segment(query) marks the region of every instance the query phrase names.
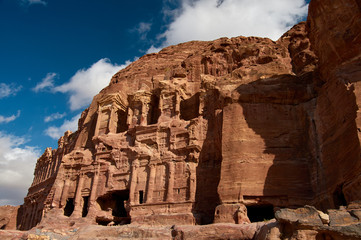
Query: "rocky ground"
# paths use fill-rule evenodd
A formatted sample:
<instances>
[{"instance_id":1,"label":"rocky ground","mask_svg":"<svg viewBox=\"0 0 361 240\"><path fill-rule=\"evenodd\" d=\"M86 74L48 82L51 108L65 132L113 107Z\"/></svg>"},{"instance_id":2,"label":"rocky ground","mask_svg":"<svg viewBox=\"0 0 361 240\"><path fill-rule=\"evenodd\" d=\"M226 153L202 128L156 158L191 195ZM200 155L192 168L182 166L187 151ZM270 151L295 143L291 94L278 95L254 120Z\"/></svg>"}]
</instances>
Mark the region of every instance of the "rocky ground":
<instances>
[{"instance_id":1,"label":"rocky ground","mask_svg":"<svg viewBox=\"0 0 361 240\"><path fill-rule=\"evenodd\" d=\"M191 239L222 239L227 240L231 239L238 240L296 240L300 239L317 240L339 240L343 239L352 240L361 239L361 207L360 203L354 203L342 208L329 210L324 213L311 206L295 209L279 209L275 214L275 219L246 224L236 224L224 223L192 226L190 225L155 226L137 225L133 224L118 226L80 225L76 225L70 222L68 227L62 227L59 230L56 225L52 226L44 226L40 225L28 231L4 230L0 230L0 239L52 240L63 240L74 239L78 240L93 239L164 239L182 240Z\"/></svg>"}]
</instances>

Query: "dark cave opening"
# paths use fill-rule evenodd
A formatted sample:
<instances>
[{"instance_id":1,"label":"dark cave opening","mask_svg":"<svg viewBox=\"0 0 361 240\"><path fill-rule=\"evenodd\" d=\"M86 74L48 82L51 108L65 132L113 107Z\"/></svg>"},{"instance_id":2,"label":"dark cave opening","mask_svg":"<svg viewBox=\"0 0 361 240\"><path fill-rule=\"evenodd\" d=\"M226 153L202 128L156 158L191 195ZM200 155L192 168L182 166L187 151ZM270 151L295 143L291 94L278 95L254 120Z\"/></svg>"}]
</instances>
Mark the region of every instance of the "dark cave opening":
<instances>
[{"instance_id":1,"label":"dark cave opening","mask_svg":"<svg viewBox=\"0 0 361 240\"><path fill-rule=\"evenodd\" d=\"M326 233L323 233L321 232L316 235L316 240L333 240L332 236Z\"/></svg>"},{"instance_id":2,"label":"dark cave opening","mask_svg":"<svg viewBox=\"0 0 361 240\"><path fill-rule=\"evenodd\" d=\"M343 193L343 189L342 191L343 186L342 185L338 185L334 191L333 194L333 198L334 206L335 208L339 208L341 206L347 206L347 202Z\"/></svg>"},{"instance_id":3,"label":"dark cave opening","mask_svg":"<svg viewBox=\"0 0 361 240\"><path fill-rule=\"evenodd\" d=\"M88 213L88 206L89 200L89 196L84 196L83 199L83 206L82 213L82 217L86 217Z\"/></svg>"},{"instance_id":4,"label":"dark cave opening","mask_svg":"<svg viewBox=\"0 0 361 240\"><path fill-rule=\"evenodd\" d=\"M102 196L97 199L97 202L103 211L113 210L112 211L112 215L115 217L128 217L128 214L125 207L125 203L129 198L129 190L120 190L118 191L114 191L109 193Z\"/></svg>"},{"instance_id":5,"label":"dark cave opening","mask_svg":"<svg viewBox=\"0 0 361 240\"><path fill-rule=\"evenodd\" d=\"M185 120L187 121L195 118L199 116L199 107L200 103L199 96L200 98L199 92L188 99L180 101L180 118Z\"/></svg>"},{"instance_id":6,"label":"dark cave opening","mask_svg":"<svg viewBox=\"0 0 361 240\"><path fill-rule=\"evenodd\" d=\"M64 215L70 217L74 210L74 198L68 198L66 202L66 205L64 209Z\"/></svg>"},{"instance_id":7,"label":"dark cave opening","mask_svg":"<svg viewBox=\"0 0 361 240\"><path fill-rule=\"evenodd\" d=\"M99 225L106 226L111 222L110 220L106 220L96 219L96 223Z\"/></svg>"},{"instance_id":8,"label":"dark cave opening","mask_svg":"<svg viewBox=\"0 0 361 240\"><path fill-rule=\"evenodd\" d=\"M124 132L128 130L127 119L127 112L122 110L118 110L117 113L118 117L117 128L117 133L119 133Z\"/></svg>"},{"instance_id":9,"label":"dark cave opening","mask_svg":"<svg viewBox=\"0 0 361 240\"><path fill-rule=\"evenodd\" d=\"M253 222L258 222L272 219L276 216L274 216L274 212L273 205L249 205L251 206L246 206L247 210L247 214L250 221Z\"/></svg>"},{"instance_id":10,"label":"dark cave opening","mask_svg":"<svg viewBox=\"0 0 361 240\"><path fill-rule=\"evenodd\" d=\"M148 115L148 125L156 124L157 123L159 118L161 114L159 107L159 97L156 95L152 95L151 100L150 107L150 111Z\"/></svg>"},{"instance_id":11,"label":"dark cave opening","mask_svg":"<svg viewBox=\"0 0 361 240\"><path fill-rule=\"evenodd\" d=\"M142 204L144 201L144 192L143 191L139 191L139 204Z\"/></svg>"}]
</instances>

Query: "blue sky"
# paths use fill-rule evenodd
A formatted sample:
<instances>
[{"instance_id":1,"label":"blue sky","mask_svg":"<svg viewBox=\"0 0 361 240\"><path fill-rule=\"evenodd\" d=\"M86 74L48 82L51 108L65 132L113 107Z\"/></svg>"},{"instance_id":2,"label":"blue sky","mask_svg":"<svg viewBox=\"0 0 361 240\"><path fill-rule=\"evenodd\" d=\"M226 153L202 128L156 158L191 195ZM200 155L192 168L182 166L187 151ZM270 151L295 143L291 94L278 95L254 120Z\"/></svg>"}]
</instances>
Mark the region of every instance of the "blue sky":
<instances>
[{"instance_id":1,"label":"blue sky","mask_svg":"<svg viewBox=\"0 0 361 240\"><path fill-rule=\"evenodd\" d=\"M159 51L163 47L191 40L212 40L220 37L251 36L269 37L275 40L296 23L305 19L307 12L307 1L301 0L161 0L150 1L146 0L122 1L118 0L0 0L0 205L9 204L21 204L31 183L36 160L47 147L57 148L57 139L68 129L75 131L79 114L90 104L92 97L108 84L112 75L146 53Z\"/></svg>"}]
</instances>

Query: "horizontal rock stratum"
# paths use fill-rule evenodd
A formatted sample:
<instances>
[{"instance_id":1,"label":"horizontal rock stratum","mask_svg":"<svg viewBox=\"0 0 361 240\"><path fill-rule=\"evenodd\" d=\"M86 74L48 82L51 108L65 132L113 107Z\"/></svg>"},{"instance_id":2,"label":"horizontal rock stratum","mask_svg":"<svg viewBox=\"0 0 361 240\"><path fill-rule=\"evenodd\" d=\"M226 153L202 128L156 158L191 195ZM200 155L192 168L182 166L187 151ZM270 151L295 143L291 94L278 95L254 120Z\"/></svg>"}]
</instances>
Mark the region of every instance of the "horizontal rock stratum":
<instances>
[{"instance_id":1,"label":"horizontal rock stratum","mask_svg":"<svg viewBox=\"0 0 361 240\"><path fill-rule=\"evenodd\" d=\"M47 149L37 162L33 182L25 199L19 228L25 230L37 225L46 226L76 226L93 224L114 225L129 223L147 225L187 225L219 223L247 224L273 218L275 208L294 208L310 205L315 206L295 211L285 210L277 215L281 219L311 211L316 225L329 224L326 217L315 210L328 210L332 219L338 219L330 209L346 205L361 199L360 119L359 108L361 101L361 2L356 0L311 0L308 20L295 25L276 42L266 38L250 37L223 38L213 41L194 41L168 47L157 53L145 55L113 76L108 86L95 96L90 106L83 112L76 133L67 132L59 140L58 150ZM316 234L329 228L316 227L294 237L298 239L328 239L326 235ZM190 228L174 229L175 237L192 230ZM359 209L346 214L356 214L349 223L357 224ZM282 233L268 232L269 237Z\"/></svg>"}]
</instances>

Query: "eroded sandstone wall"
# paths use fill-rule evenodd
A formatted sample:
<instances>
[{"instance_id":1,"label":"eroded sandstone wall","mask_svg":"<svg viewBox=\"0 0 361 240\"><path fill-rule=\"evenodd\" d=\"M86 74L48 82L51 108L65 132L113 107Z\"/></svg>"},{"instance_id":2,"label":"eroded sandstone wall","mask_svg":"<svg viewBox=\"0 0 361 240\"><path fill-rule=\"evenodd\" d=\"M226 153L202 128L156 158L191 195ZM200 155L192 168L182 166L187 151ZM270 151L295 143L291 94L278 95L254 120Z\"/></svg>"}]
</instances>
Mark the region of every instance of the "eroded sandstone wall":
<instances>
[{"instance_id":1,"label":"eroded sandstone wall","mask_svg":"<svg viewBox=\"0 0 361 240\"><path fill-rule=\"evenodd\" d=\"M20 206L14 206L7 205L3 206L0 206L0 229L3 230L14 230L16 229L18 224L19 224L19 220L21 220L22 214L22 207Z\"/></svg>"},{"instance_id":2,"label":"eroded sandstone wall","mask_svg":"<svg viewBox=\"0 0 361 240\"><path fill-rule=\"evenodd\" d=\"M326 1L315 0L310 2L308 21L312 46L319 59L319 65L316 75L319 87L314 121L317 131L317 135L318 159L320 163L319 172L322 172L323 180L319 187L316 201L324 208L335 207L360 198L360 182L359 177L361 172L360 151L360 121L359 113L360 91L359 80L361 76L360 68L361 58L361 19L360 2L356 0Z\"/></svg>"},{"instance_id":3,"label":"eroded sandstone wall","mask_svg":"<svg viewBox=\"0 0 361 240\"><path fill-rule=\"evenodd\" d=\"M33 182L25 199L24 214L20 228L28 229L38 224L67 224L70 219L75 223L122 224L129 222L154 225L161 224L204 224L214 222L248 223L253 217L250 212L259 209L257 213L262 217L262 210L273 212L273 207L296 207L311 203L319 208L327 209L360 199L360 120L358 107L360 102L358 80L360 76L360 4L357 0L328 1L312 0L308 21L296 25L277 41L264 38L250 37L223 38L207 42L194 41L165 48L158 53L146 55L113 76L109 85L96 95L79 120L79 129L74 133L67 132L60 140L58 150L47 149L38 161Z\"/></svg>"},{"instance_id":4,"label":"eroded sandstone wall","mask_svg":"<svg viewBox=\"0 0 361 240\"><path fill-rule=\"evenodd\" d=\"M302 23L293 28L276 42L268 43L267 47L272 48L274 53L267 56L269 61L256 66L260 69L255 72L259 75L252 81L248 82L252 77L245 78L246 83L240 85L232 92L230 102L226 104L223 110L222 156L221 178L218 190L223 205L238 203L249 205L293 206L305 204L313 199L316 190L313 181L313 173L312 166L316 159L312 152L313 146L310 140L314 131L311 121L315 106L316 94L312 74L318 60L310 49L310 43L308 39L306 25Z\"/></svg>"}]
</instances>

